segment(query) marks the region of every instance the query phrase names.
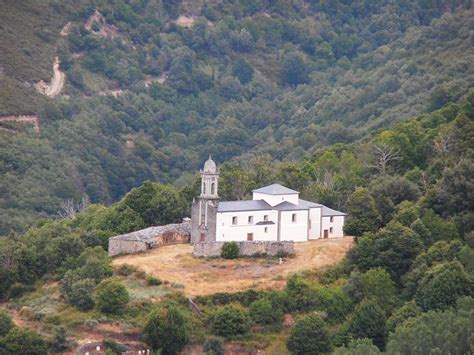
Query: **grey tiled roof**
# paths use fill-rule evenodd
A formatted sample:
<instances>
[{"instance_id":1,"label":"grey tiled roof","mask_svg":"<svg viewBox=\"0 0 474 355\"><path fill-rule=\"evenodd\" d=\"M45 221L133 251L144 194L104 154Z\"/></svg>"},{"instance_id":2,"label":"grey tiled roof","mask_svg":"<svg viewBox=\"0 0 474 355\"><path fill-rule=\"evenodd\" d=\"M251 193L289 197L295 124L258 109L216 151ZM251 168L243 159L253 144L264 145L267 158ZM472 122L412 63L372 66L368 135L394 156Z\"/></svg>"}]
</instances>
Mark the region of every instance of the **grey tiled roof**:
<instances>
[{"instance_id":1,"label":"grey tiled roof","mask_svg":"<svg viewBox=\"0 0 474 355\"><path fill-rule=\"evenodd\" d=\"M254 192L272 195L289 194L296 194L300 192L288 188L279 184L273 184L252 191Z\"/></svg>"},{"instance_id":2,"label":"grey tiled roof","mask_svg":"<svg viewBox=\"0 0 474 355\"><path fill-rule=\"evenodd\" d=\"M288 201L285 201L273 207L274 209L282 211L293 210L306 210L312 208L322 207L322 205L308 201L300 199L299 200L298 205L296 205Z\"/></svg>"},{"instance_id":3,"label":"grey tiled roof","mask_svg":"<svg viewBox=\"0 0 474 355\"><path fill-rule=\"evenodd\" d=\"M344 216L347 214L327 207L325 206L323 206L322 209L322 216Z\"/></svg>"},{"instance_id":4,"label":"grey tiled roof","mask_svg":"<svg viewBox=\"0 0 474 355\"><path fill-rule=\"evenodd\" d=\"M227 201L219 202L218 208L218 212L247 211L266 210L270 210L273 208L263 200L243 200L241 201Z\"/></svg>"},{"instance_id":5,"label":"grey tiled roof","mask_svg":"<svg viewBox=\"0 0 474 355\"><path fill-rule=\"evenodd\" d=\"M132 241L153 242L153 238L164 233L171 232L175 232L190 233L191 229L191 225L190 221L180 223L176 224L170 224L162 226L155 226L144 229L121 235L116 236L109 238L115 240Z\"/></svg>"}]
</instances>

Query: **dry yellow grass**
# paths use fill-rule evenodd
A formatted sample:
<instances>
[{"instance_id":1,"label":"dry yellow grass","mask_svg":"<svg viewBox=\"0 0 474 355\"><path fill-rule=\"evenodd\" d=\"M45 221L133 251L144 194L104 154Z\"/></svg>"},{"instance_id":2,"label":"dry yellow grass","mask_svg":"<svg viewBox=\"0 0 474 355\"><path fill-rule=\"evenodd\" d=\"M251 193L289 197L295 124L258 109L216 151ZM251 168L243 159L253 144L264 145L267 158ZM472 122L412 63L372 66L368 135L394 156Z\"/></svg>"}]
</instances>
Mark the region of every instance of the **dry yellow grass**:
<instances>
[{"instance_id":1,"label":"dry yellow grass","mask_svg":"<svg viewBox=\"0 0 474 355\"><path fill-rule=\"evenodd\" d=\"M123 256L114 259L113 264L117 266L124 264L130 264L149 274L168 281L184 285L184 293L189 296L204 295L219 292L235 292L250 288L261 289L282 289L285 285L288 274L299 271L316 268L335 263L341 260L353 242L352 237L333 239L326 239L295 244L295 257L285 259L281 265L276 261L269 261L263 258L244 258L232 260L194 258L191 254L192 246L188 244L171 245L155 249L147 253Z\"/></svg>"}]
</instances>

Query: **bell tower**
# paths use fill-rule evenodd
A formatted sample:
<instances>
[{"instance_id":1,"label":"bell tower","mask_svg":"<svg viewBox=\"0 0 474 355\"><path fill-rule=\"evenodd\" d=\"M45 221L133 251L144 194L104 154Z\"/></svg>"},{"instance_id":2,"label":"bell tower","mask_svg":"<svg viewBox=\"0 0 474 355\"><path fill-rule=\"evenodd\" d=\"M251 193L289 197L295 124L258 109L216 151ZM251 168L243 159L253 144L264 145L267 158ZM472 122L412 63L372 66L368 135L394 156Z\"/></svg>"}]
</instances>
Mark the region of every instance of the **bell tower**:
<instances>
[{"instance_id":1,"label":"bell tower","mask_svg":"<svg viewBox=\"0 0 474 355\"><path fill-rule=\"evenodd\" d=\"M201 193L200 197L208 199L218 199L218 183L219 173L217 167L215 163L209 155L208 159L205 163L203 169L200 170L201 180Z\"/></svg>"},{"instance_id":2,"label":"bell tower","mask_svg":"<svg viewBox=\"0 0 474 355\"><path fill-rule=\"evenodd\" d=\"M206 242L211 242L216 240L216 225L217 211L219 202L218 187L219 171L215 163L210 156L204 164L204 168L200 170L201 180L201 192L199 196L193 200L192 207L192 214L191 218L192 222L191 235L191 243Z\"/></svg>"}]
</instances>

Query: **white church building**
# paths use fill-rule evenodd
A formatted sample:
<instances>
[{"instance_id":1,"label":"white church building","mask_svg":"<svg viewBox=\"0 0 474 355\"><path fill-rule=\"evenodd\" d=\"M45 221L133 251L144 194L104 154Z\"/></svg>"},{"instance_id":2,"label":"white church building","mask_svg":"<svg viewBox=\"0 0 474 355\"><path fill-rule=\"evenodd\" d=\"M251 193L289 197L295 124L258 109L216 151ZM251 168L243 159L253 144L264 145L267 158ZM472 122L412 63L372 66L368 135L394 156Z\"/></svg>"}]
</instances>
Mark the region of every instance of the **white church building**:
<instances>
[{"instance_id":1,"label":"white church building","mask_svg":"<svg viewBox=\"0 0 474 355\"><path fill-rule=\"evenodd\" d=\"M299 192L278 184L274 184L253 190L252 200L226 201L219 201L218 190L219 171L214 161L209 157L201 171L201 195L193 201L192 212L192 219L191 242L216 241L220 242L237 241L289 241L300 242L322 238L342 237L344 222L346 214L317 203L304 200L299 198Z\"/></svg>"}]
</instances>

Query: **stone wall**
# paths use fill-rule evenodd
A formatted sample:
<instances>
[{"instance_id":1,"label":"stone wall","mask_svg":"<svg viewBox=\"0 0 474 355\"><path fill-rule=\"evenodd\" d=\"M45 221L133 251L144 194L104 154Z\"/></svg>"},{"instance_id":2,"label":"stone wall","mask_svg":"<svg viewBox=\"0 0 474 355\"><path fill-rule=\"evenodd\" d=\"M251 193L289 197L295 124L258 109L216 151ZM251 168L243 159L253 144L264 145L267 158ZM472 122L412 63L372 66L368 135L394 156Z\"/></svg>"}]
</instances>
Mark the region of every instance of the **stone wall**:
<instances>
[{"instance_id":1,"label":"stone wall","mask_svg":"<svg viewBox=\"0 0 474 355\"><path fill-rule=\"evenodd\" d=\"M278 242L274 241L254 241L252 242L238 242L241 257L242 256L252 256L261 254L265 254L270 256L274 256L281 252L288 254L294 254L294 243L291 241ZM200 242L194 244L193 256L205 256L216 257L220 256L221 250L225 242Z\"/></svg>"}]
</instances>

